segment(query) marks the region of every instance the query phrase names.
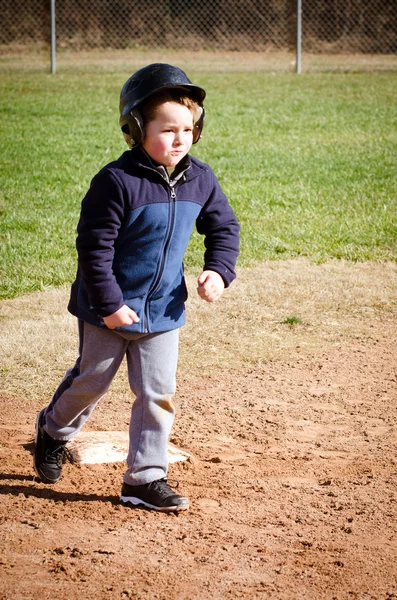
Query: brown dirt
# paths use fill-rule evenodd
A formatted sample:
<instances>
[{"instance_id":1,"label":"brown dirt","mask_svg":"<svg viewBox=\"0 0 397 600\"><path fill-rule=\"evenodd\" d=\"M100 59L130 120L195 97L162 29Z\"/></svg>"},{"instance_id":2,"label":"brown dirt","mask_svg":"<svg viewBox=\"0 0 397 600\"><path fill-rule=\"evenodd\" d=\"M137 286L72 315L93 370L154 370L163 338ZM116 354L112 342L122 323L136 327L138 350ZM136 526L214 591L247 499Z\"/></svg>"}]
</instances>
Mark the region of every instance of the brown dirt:
<instances>
[{"instance_id":1,"label":"brown dirt","mask_svg":"<svg viewBox=\"0 0 397 600\"><path fill-rule=\"evenodd\" d=\"M211 600L244 599L313 600L325 599L390 600L397 597L397 452L396 402L397 396L397 332L395 295L375 296L367 278L385 289L396 290L396 266L316 266L298 262L268 267L263 285L268 292L267 312L273 302L281 306L281 283L295 286L302 318L311 322L290 326L264 318L261 324L256 317L252 339L278 340L285 352L245 361L239 357L245 342L244 336L218 339L219 348L231 343L237 358L224 361L223 366L207 360L189 361L182 350L177 399L178 415L171 441L193 454L196 461L171 465L170 473L191 500L191 510L175 516L122 507L117 503L124 464L86 465L65 465L63 480L54 486L46 486L34 480L30 452L35 416L44 403L43 394L26 401L23 382L1 394L0 454L1 458L0 593L1 600L81 600L108 599ZM98 406L88 426L94 430L124 430L128 424L130 405L128 394L112 394ZM226 302L215 310L229 316L258 295L258 269L244 272ZM315 299L307 286L309 280L334 282L331 287L318 285L321 298L332 286L339 303L322 329L315 321ZM362 302L349 308L343 301L339 286L359 273L362 278ZM200 318L206 324L200 335L214 338L214 331L206 331L208 306L192 318L197 331ZM4 321L12 305L20 319L20 300L4 304ZM297 308L288 304L284 316L297 315ZM26 365L20 360L21 372L26 373ZM333 295L328 305L336 306ZM358 318L352 327L353 312ZM45 379L44 365L39 374Z\"/></svg>"},{"instance_id":2,"label":"brown dirt","mask_svg":"<svg viewBox=\"0 0 397 600\"><path fill-rule=\"evenodd\" d=\"M85 50L74 51L58 47L56 59L57 72L67 72L71 70L123 72L132 68L138 68L152 62L166 62L177 65L189 72L247 72L294 73L296 68L296 56L294 51L285 51L274 49L262 52L234 51L212 51L166 50L148 51L132 49L113 50L111 49L83 51ZM319 53L304 52L302 56L302 68L305 73L338 72L392 72L397 70L397 54L375 54L347 52L337 54L330 44ZM34 70L38 69L48 71L50 67L50 52L47 46L40 47L36 41L33 45L13 44L6 46L0 46L0 71L15 69Z\"/></svg>"}]
</instances>

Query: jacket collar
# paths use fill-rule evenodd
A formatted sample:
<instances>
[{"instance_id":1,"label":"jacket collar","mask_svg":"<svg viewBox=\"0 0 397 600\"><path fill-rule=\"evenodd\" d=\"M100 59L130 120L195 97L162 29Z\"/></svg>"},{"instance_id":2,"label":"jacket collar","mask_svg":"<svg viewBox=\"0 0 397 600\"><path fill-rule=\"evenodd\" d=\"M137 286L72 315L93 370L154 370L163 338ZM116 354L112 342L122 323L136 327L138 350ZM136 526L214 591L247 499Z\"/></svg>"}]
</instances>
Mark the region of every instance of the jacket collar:
<instances>
[{"instance_id":1,"label":"jacket collar","mask_svg":"<svg viewBox=\"0 0 397 600\"><path fill-rule=\"evenodd\" d=\"M142 165L158 172L164 180L172 186L183 177L185 173L191 166L191 162L189 154L184 157L176 166L170 177L167 170L163 165L162 165L152 159L140 145L131 150L134 161Z\"/></svg>"}]
</instances>

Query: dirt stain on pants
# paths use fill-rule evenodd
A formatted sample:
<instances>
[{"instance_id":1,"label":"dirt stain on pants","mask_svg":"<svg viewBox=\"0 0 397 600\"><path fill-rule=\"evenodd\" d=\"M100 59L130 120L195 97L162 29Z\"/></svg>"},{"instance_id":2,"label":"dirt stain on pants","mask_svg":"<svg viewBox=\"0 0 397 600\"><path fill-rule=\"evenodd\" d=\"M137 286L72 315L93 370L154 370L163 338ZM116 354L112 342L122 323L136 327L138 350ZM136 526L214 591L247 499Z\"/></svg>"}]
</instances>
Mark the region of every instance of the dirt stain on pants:
<instances>
[{"instance_id":1,"label":"dirt stain on pants","mask_svg":"<svg viewBox=\"0 0 397 600\"><path fill-rule=\"evenodd\" d=\"M163 409L167 411L172 413L175 412L175 407L173 401L173 396L169 395L165 396L157 402L158 406Z\"/></svg>"}]
</instances>

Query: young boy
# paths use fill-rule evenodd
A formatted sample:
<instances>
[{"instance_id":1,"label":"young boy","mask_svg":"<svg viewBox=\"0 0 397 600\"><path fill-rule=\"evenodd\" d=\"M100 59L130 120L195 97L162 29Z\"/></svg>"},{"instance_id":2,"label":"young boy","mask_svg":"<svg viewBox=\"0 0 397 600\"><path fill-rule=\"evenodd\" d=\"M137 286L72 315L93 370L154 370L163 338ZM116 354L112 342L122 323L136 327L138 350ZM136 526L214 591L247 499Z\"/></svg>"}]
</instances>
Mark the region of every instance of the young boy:
<instances>
[{"instance_id":1,"label":"young boy","mask_svg":"<svg viewBox=\"0 0 397 600\"><path fill-rule=\"evenodd\" d=\"M79 356L73 368L67 372L50 403L37 417L34 470L42 482L52 484L60 479L66 444L82 427L99 400L107 391L124 357L127 359L129 383L135 398L132 408L129 433L130 443L120 502L161 511L175 511L189 508L189 499L176 493L167 483L167 445L175 414L173 401L178 350L178 330L185 322L185 302L187 294L183 271L183 258L194 223L205 239L204 270L198 278L198 295L207 302L215 302L235 277L234 269L239 247L239 224L211 168L189 154L192 144L199 140L203 126L205 91L192 83L180 68L165 64L152 64L137 71L123 86L120 98L120 125L130 149L117 160L104 167L94 178L83 202L77 231L78 271L72 290L68 310L79 319Z\"/></svg>"}]
</instances>

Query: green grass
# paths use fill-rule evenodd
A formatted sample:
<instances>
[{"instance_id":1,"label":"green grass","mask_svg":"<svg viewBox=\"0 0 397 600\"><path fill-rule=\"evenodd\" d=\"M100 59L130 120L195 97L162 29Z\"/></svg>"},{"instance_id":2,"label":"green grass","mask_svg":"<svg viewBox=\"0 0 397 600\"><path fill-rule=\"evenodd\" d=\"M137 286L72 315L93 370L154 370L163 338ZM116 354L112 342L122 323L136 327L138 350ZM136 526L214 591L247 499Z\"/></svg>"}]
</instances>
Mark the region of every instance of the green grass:
<instances>
[{"instance_id":1,"label":"green grass","mask_svg":"<svg viewBox=\"0 0 397 600\"><path fill-rule=\"evenodd\" d=\"M293 317L288 317L283 320L281 324L285 324L291 326L302 324L302 320L300 317L296 316L291 316Z\"/></svg>"},{"instance_id":2,"label":"green grass","mask_svg":"<svg viewBox=\"0 0 397 600\"><path fill-rule=\"evenodd\" d=\"M318 262L334 257L355 261L374 260L397 260L397 74L365 74L277 75L258 73L189 73L193 80L207 89L207 117L203 139L194 149L194 153L213 167L242 224L242 249L239 266L250 265L261 260L287 258L304 255ZM0 202L0 297L13 297L22 293L70 282L74 278L76 259L74 243L80 203L92 177L102 165L116 157L127 148L118 128L118 97L121 86L130 73L89 73L49 75L15 72L1 73L0 126L1 139ZM198 270L202 263L202 238L194 234L186 258L187 267Z\"/></svg>"}]
</instances>

